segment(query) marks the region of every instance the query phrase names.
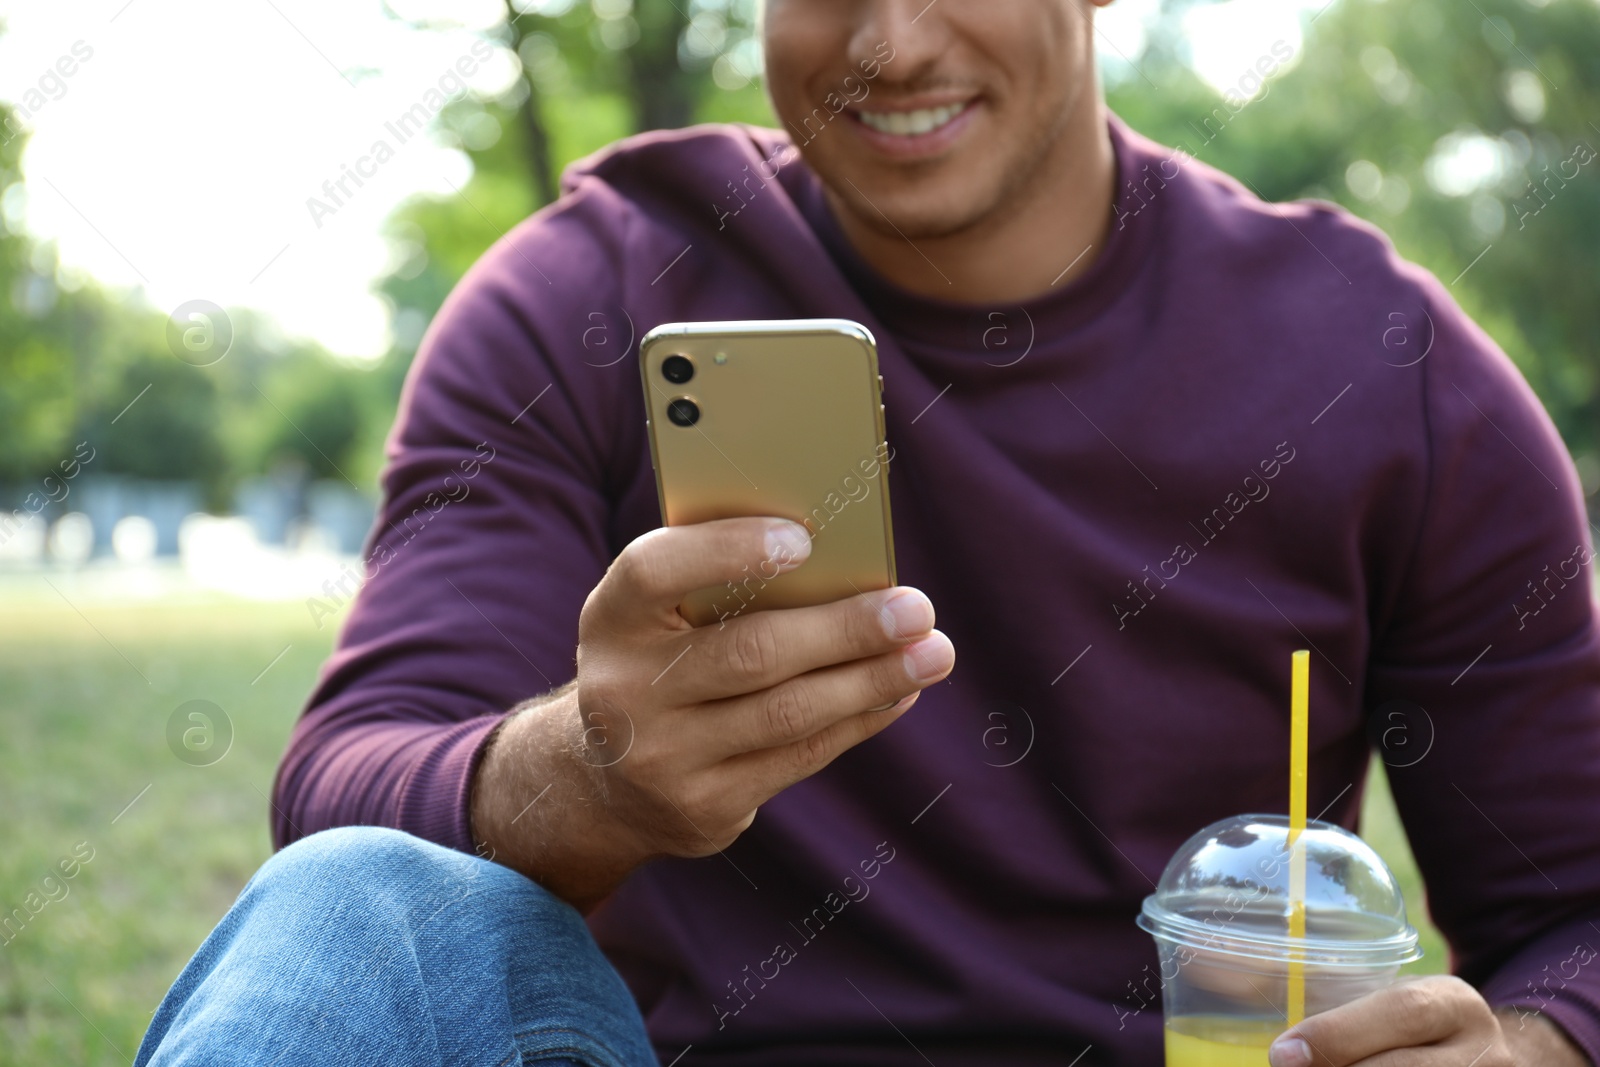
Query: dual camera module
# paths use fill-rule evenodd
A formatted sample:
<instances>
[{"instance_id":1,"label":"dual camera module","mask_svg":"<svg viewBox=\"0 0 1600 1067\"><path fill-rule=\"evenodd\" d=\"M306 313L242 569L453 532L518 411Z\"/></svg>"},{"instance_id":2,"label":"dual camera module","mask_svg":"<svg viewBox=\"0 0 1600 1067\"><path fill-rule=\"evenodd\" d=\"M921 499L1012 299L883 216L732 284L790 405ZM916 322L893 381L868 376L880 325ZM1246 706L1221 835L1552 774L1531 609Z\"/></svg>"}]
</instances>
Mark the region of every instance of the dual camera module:
<instances>
[{"instance_id":1,"label":"dual camera module","mask_svg":"<svg viewBox=\"0 0 1600 1067\"><path fill-rule=\"evenodd\" d=\"M663 360L660 368L662 376L669 382L679 386L691 381L695 373L695 366L691 360L681 355L672 355ZM700 408L693 400L683 395L670 401L667 407L668 418L674 424L681 427L689 427L695 425L700 417Z\"/></svg>"}]
</instances>

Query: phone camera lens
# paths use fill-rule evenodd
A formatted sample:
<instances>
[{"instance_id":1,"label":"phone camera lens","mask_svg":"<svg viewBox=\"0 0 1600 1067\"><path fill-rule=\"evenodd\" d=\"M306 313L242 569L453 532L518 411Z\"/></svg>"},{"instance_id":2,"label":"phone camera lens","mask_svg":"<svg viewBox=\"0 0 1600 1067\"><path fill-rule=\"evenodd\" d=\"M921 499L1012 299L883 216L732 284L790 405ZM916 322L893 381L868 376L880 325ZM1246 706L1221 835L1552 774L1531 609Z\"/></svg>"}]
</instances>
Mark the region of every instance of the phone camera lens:
<instances>
[{"instance_id":1,"label":"phone camera lens","mask_svg":"<svg viewBox=\"0 0 1600 1067\"><path fill-rule=\"evenodd\" d=\"M662 374L668 381L678 385L688 382L693 376L695 372L694 364L687 358L681 355L673 355L666 358L661 365Z\"/></svg>"},{"instance_id":2,"label":"phone camera lens","mask_svg":"<svg viewBox=\"0 0 1600 1067\"><path fill-rule=\"evenodd\" d=\"M683 427L689 427L695 425L700 417L700 409L694 401L686 397L681 397L673 400L668 404L667 412L669 420L676 425Z\"/></svg>"}]
</instances>

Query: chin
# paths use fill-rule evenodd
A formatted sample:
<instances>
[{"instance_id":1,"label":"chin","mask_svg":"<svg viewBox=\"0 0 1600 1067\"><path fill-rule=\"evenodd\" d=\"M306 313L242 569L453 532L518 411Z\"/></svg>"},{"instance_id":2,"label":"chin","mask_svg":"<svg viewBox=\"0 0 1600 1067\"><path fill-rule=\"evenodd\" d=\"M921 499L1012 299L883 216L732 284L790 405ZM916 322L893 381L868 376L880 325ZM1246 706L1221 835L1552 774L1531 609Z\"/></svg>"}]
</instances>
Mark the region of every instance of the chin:
<instances>
[{"instance_id":1,"label":"chin","mask_svg":"<svg viewBox=\"0 0 1600 1067\"><path fill-rule=\"evenodd\" d=\"M867 166L818 169L819 176L846 202L863 223L883 233L902 236L912 240L942 238L958 234L977 225L994 213L999 198L998 183L989 176L938 172L883 174L879 167Z\"/></svg>"},{"instance_id":2,"label":"chin","mask_svg":"<svg viewBox=\"0 0 1600 1067\"><path fill-rule=\"evenodd\" d=\"M931 204L917 203L880 205L893 226L885 226L883 217L873 211L866 221L876 220L880 228L913 240L931 240L954 236L978 226L993 213L989 205L979 206L968 200L960 205L942 202Z\"/></svg>"}]
</instances>

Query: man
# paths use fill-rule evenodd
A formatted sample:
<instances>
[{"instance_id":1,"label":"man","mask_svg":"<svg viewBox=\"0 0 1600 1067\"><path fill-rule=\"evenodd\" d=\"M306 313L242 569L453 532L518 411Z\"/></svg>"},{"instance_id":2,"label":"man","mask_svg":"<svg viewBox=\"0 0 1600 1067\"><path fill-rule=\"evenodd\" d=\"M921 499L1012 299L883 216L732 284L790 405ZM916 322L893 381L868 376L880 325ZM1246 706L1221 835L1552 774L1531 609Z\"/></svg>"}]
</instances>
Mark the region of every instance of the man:
<instances>
[{"instance_id":1,"label":"man","mask_svg":"<svg viewBox=\"0 0 1600 1067\"><path fill-rule=\"evenodd\" d=\"M1091 0L768 0L763 28L770 93L786 132L709 128L635 138L569 171L563 198L489 251L441 310L407 383L360 597L280 768L273 811L280 852L246 891L159 1010L141 1057L151 1062L651 1062L694 1064L1156 1064L1162 1052L1152 944L1132 920L1175 847L1215 818L1285 807L1289 653L1314 648L1309 810L1353 827L1373 732L1393 754L1392 784L1460 975L1405 983L1301 1023L1273 1045L1274 1065L1583 1065L1599 1056L1600 816L1600 653L1582 496L1558 436L1516 371L1428 274L1399 260L1379 233L1326 204L1268 205L1182 151L1151 144L1106 114L1095 78ZM804 567L804 529L760 517L660 530L633 349L641 332L663 321L824 316L861 320L880 340L900 587L815 608L748 613L694 630L673 609L683 595L778 557Z\"/></svg>"}]
</instances>

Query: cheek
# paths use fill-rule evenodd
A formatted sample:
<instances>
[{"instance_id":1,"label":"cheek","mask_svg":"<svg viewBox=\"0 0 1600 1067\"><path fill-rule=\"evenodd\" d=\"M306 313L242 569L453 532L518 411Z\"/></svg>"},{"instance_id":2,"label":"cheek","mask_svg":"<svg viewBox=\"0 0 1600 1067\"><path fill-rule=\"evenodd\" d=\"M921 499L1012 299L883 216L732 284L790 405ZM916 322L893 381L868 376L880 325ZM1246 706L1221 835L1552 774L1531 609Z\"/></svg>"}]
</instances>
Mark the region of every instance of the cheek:
<instances>
[{"instance_id":1,"label":"cheek","mask_svg":"<svg viewBox=\"0 0 1600 1067\"><path fill-rule=\"evenodd\" d=\"M1030 102L1041 121L1058 121L1074 98L1093 77L1094 52L1092 26L1072 15L1073 23L1050 23L1025 55L1026 71L1032 80Z\"/></svg>"},{"instance_id":2,"label":"cheek","mask_svg":"<svg viewBox=\"0 0 1600 1067\"><path fill-rule=\"evenodd\" d=\"M821 103L822 90L812 91L809 84L822 78L837 65L838 47L829 40L833 35L815 25L816 20L806 20L796 3L775 3L769 6L763 37L766 85L780 116L786 118L805 113Z\"/></svg>"},{"instance_id":3,"label":"cheek","mask_svg":"<svg viewBox=\"0 0 1600 1067\"><path fill-rule=\"evenodd\" d=\"M981 54L980 64L990 72L988 78L1003 136L1025 139L1033 143L1049 129L1062 122L1080 87L1090 76L1084 65L1092 60L1092 24L1077 12L1078 0L1015 3L1007 0L985 8L985 18L959 28L972 50Z\"/></svg>"},{"instance_id":4,"label":"cheek","mask_svg":"<svg viewBox=\"0 0 1600 1067\"><path fill-rule=\"evenodd\" d=\"M859 0L767 0L762 11L761 35L766 68L764 81L781 117L793 119L821 106L829 91L843 96L844 79L854 76L859 81L858 61L873 55L873 44L880 39L872 25L871 5L860 4Z\"/></svg>"}]
</instances>

